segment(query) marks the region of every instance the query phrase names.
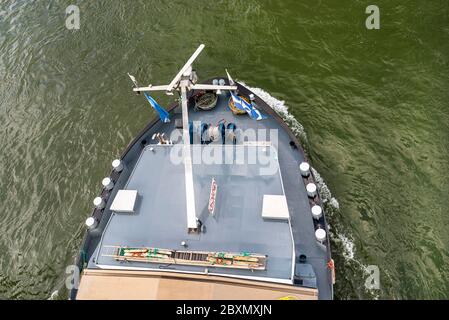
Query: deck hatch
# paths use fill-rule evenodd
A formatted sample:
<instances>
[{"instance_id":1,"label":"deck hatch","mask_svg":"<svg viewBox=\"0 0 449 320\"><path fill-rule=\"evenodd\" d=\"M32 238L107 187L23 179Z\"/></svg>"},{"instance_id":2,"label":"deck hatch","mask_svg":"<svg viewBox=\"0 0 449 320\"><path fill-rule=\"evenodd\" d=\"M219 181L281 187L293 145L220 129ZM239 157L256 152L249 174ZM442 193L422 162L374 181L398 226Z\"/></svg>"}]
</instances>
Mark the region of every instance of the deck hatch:
<instances>
[{"instance_id":1,"label":"deck hatch","mask_svg":"<svg viewBox=\"0 0 449 320\"><path fill-rule=\"evenodd\" d=\"M112 211L116 212L133 213L134 211L135 204L137 197L137 190L119 190L116 195L110 208Z\"/></svg>"},{"instance_id":2,"label":"deck hatch","mask_svg":"<svg viewBox=\"0 0 449 320\"><path fill-rule=\"evenodd\" d=\"M264 195L263 200L262 217L266 219L272 219L289 220L289 212L285 195Z\"/></svg>"}]
</instances>

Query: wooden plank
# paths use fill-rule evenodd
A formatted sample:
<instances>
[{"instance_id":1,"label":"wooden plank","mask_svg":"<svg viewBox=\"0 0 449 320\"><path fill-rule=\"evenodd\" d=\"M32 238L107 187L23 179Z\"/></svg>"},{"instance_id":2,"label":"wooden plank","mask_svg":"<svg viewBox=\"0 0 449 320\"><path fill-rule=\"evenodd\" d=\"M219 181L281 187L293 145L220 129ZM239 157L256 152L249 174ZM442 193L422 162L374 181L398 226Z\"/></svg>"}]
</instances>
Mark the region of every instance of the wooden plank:
<instances>
[{"instance_id":1,"label":"wooden plank","mask_svg":"<svg viewBox=\"0 0 449 320\"><path fill-rule=\"evenodd\" d=\"M318 289L299 287L291 285L210 275L188 274L158 271L109 270L101 269L85 269L82 274L80 286L78 292L77 299L179 299L183 300L196 299L210 299L241 300L254 299L258 300L273 299L285 299L286 297L303 300L316 300L318 296Z\"/></svg>"}]
</instances>

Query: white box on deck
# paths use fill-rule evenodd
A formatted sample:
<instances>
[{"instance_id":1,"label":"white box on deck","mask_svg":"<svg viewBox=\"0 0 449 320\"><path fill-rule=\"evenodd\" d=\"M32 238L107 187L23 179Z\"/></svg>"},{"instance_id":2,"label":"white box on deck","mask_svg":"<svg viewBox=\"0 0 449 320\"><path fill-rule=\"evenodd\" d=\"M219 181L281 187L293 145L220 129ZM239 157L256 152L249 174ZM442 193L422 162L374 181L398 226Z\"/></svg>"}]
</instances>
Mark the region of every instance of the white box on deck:
<instances>
[{"instance_id":1,"label":"white box on deck","mask_svg":"<svg viewBox=\"0 0 449 320\"><path fill-rule=\"evenodd\" d=\"M285 195L264 195L263 200L262 217L268 219L278 219L285 220L289 219L289 212Z\"/></svg>"},{"instance_id":2,"label":"white box on deck","mask_svg":"<svg viewBox=\"0 0 449 320\"><path fill-rule=\"evenodd\" d=\"M116 195L110 208L112 211L119 212L132 213L134 212L134 208L137 196L137 191L135 190L119 190Z\"/></svg>"}]
</instances>

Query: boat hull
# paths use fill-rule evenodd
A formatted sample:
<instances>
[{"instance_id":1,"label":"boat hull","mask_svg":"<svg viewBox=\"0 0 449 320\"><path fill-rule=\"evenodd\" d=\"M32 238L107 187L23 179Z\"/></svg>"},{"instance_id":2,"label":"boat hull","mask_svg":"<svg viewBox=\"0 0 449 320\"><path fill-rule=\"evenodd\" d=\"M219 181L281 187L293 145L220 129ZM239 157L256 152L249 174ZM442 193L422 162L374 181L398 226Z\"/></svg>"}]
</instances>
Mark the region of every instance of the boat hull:
<instances>
[{"instance_id":1,"label":"boat hull","mask_svg":"<svg viewBox=\"0 0 449 320\"><path fill-rule=\"evenodd\" d=\"M318 290L320 299L333 299L333 284L334 278L329 237L320 243L316 241L314 232L318 226L323 229L329 234L324 212L319 221L312 219L309 206L315 203L322 204L318 189L313 199L307 196L305 185L311 181L315 181L312 171L309 177L303 178L299 172L299 162L309 162L299 140L294 134L290 128L276 112L258 96L254 95L258 110L268 116L270 120L266 126L263 121L257 122L244 115L236 116L233 121L237 122L237 127L252 126L262 127L266 129L274 128L280 130L279 141L277 147L279 155L279 165L282 176L286 196L290 210L290 219L294 253L294 259L292 263L298 266L298 257L303 255L310 257L307 261L315 272L315 285ZM101 242L103 234L111 217L111 212L107 209L110 204L109 199L112 199L117 188L124 185L129 178L129 174L111 171L110 176L112 180L116 182L117 187L112 190L103 189L100 196L109 201L104 210L93 209L92 215L98 222L97 230L86 232L80 252L76 260L76 264L79 269L94 269L98 257L97 248ZM135 167L144 148L152 143L151 138L154 133L164 131L164 124L158 119L153 119L146 126L131 142L122 154L121 159L130 170ZM247 97L254 93L241 84L237 84L240 94ZM202 113L198 118L192 113L192 120L199 119L207 122L208 112L219 112L217 111L201 111ZM176 119L178 104L174 104L166 110ZM292 282L297 286L304 286L309 282L300 280ZM77 289L72 289L70 293L70 299L76 299ZM205 81L206 84L213 81ZM300 264L301 269L305 266Z\"/></svg>"}]
</instances>

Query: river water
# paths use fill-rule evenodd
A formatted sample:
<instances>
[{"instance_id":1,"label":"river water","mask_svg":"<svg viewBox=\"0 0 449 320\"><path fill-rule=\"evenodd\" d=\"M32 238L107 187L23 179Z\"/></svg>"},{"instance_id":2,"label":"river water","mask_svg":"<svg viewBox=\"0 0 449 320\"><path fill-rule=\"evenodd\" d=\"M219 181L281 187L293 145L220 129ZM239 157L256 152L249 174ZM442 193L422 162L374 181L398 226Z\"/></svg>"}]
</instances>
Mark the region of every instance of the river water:
<instances>
[{"instance_id":1,"label":"river water","mask_svg":"<svg viewBox=\"0 0 449 320\"><path fill-rule=\"evenodd\" d=\"M168 83L199 43L206 43L206 48L195 66L202 79L224 74L225 66L238 79L250 86L260 88L286 104L289 111L304 128L307 137L304 141L312 162L332 193L334 208L329 213L337 271L336 299L449 298L449 137L449 4L446 0L374 1L346 0L296 1L157 1L1 0L0 8L0 299L45 299L58 289L62 300L66 266L73 263L84 232L83 224L92 207L92 199L99 193L101 179L109 173L111 160L117 157L136 134L155 115L142 98L133 94L126 73L130 72L144 83ZM69 4L78 4L80 11L80 30L67 30L65 11ZM365 8L374 3L380 8L380 30L367 30ZM365 289L366 267L376 265L380 273L380 289ZM156 97L163 106L171 102L169 97L158 93Z\"/></svg>"}]
</instances>

